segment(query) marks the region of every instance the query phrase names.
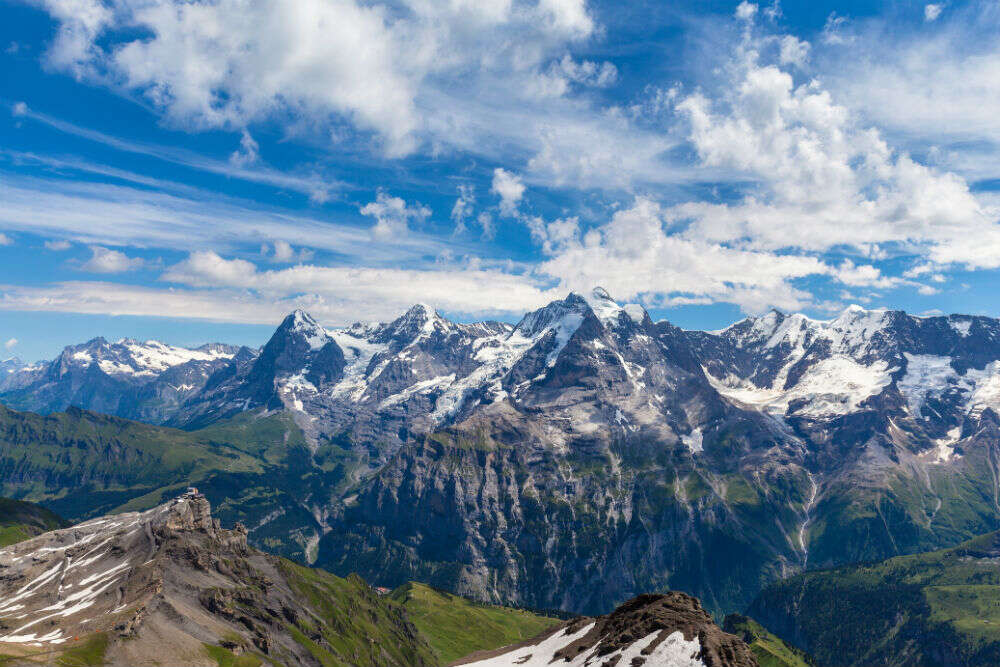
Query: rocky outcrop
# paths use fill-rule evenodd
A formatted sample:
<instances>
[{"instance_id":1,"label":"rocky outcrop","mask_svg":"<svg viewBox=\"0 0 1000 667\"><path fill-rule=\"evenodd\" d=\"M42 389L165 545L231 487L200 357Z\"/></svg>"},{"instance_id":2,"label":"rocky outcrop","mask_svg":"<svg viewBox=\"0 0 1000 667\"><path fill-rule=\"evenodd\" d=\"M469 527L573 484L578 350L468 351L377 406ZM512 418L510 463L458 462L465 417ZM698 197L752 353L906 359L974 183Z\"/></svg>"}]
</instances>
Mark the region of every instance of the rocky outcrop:
<instances>
[{"instance_id":1,"label":"rocky outcrop","mask_svg":"<svg viewBox=\"0 0 1000 667\"><path fill-rule=\"evenodd\" d=\"M410 667L432 664L432 652L399 610L384 603L361 580L341 580L324 573L310 571L247 547L247 531L240 525L225 531L213 517L207 500L194 489L175 500L146 512L105 517L42 535L0 551L0 652L33 661L42 656L57 657L99 637L107 664L134 665L170 664L215 665L220 653L254 653L273 664L310 665L321 663Z\"/></svg>"},{"instance_id":2,"label":"rocky outcrop","mask_svg":"<svg viewBox=\"0 0 1000 667\"><path fill-rule=\"evenodd\" d=\"M455 664L476 667L539 666L557 664L569 667L757 667L757 661L749 648L739 637L723 632L703 609L697 599L683 593L671 592L663 595L641 595L623 604L607 616L575 619L538 638L514 647L472 656Z\"/></svg>"}]
</instances>

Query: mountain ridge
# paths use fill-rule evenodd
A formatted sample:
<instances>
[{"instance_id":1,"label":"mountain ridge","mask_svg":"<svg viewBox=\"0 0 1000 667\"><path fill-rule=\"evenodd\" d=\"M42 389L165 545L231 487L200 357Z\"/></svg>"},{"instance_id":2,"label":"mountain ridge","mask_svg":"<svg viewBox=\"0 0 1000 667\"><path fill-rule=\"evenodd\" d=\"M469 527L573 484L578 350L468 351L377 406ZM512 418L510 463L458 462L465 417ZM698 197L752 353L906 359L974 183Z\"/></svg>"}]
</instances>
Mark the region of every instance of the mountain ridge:
<instances>
[{"instance_id":1,"label":"mountain ridge","mask_svg":"<svg viewBox=\"0 0 1000 667\"><path fill-rule=\"evenodd\" d=\"M210 488L225 505L242 485L265 497L272 482L305 489L292 505L266 505L307 538L309 559L344 574L352 568L390 586L417 579L488 601L598 613L638 592L672 586L696 593L713 613L741 610L766 583L801 570L944 547L1000 525L1000 320L961 316L918 318L898 311L849 309L825 322L776 312L742 320L718 332L691 332L651 319L641 307L617 304L601 289L587 295L571 294L527 314L517 323L452 324L427 305L416 305L392 322L327 330L301 310L289 315L261 351L237 350L204 380L203 388L163 412L166 423L190 430L238 421L243 429L278 418L294 423L304 443L293 457L278 443L262 445L274 454L266 473Z\"/></svg>"}]
</instances>

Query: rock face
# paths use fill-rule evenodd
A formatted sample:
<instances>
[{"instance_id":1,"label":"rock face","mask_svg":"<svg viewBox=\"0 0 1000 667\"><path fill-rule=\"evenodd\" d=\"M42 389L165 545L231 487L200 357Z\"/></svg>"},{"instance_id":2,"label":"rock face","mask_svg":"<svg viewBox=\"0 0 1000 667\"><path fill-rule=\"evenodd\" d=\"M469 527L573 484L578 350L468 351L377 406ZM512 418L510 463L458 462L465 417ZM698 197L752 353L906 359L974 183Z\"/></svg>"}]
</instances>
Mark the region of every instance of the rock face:
<instances>
[{"instance_id":1,"label":"rock face","mask_svg":"<svg viewBox=\"0 0 1000 667\"><path fill-rule=\"evenodd\" d=\"M104 658L109 664L133 665L160 664L213 665L221 654L253 653L278 665L314 664L324 656L336 664L417 666L430 664L430 650L398 609L388 607L360 580L351 582L301 568L248 547L243 526L224 531L212 517L207 499L191 490L183 496L147 512L109 516L45 534L0 551L0 652L26 658L70 651L96 637L102 638ZM352 614L363 617L356 626Z\"/></svg>"},{"instance_id":2,"label":"rock face","mask_svg":"<svg viewBox=\"0 0 1000 667\"><path fill-rule=\"evenodd\" d=\"M339 573L355 572L386 586L419 579L480 599L599 615L641 591L679 589L694 592L713 613L742 610L766 584L799 571L949 546L1000 527L1000 320L959 315L923 318L896 311L850 308L827 322L774 311L716 332L683 331L599 290L571 295L525 315L518 324L449 322L427 305L416 305L392 322L327 330L301 310L288 316L261 351L237 350L184 396L159 403L156 420L185 428L231 428L220 419L232 419L259 443L261 472L205 476L197 483L225 508L257 507L244 516L253 540L293 554L281 535L297 534L296 552ZM60 384L33 381L0 397L45 407L48 387L78 387L76 395L115 411L130 409L110 383L113 358L73 348L60 358L70 369L80 353L91 357L89 377ZM92 482L74 474L48 475L60 460L40 462L22 438L0 462L6 494L29 496L43 483L49 498ZM295 422L280 434L298 447L252 433L268 419ZM35 370L8 374L23 379Z\"/></svg>"},{"instance_id":3,"label":"rock face","mask_svg":"<svg viewBox=\"0 0 1000 667\"><path fill-rule=\"evenodd\" d=\"M758 663L749 648L739 637L724 633L703 609L697 599L682 593L673 592L662 595L641 595L623 604L607 616L575 619L537 639L526 642L516 647L473 656L454 664L475 667L513 667L517 665L540 667L556 664L572 667L757 667Z\"/></svg>"}]
</instances>

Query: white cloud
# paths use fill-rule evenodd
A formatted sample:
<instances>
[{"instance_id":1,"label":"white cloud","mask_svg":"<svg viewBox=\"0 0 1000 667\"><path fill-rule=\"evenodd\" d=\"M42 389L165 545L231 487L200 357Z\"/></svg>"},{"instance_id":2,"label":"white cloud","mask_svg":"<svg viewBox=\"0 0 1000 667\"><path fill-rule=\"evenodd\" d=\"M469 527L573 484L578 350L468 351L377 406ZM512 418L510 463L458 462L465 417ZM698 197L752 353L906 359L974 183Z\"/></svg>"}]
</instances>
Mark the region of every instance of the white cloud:
<instances>
[{"instance_id":1,"label":"white cloud","mask_svg":"<svg viewBox=\"0 0 1000 667\"><path fill-rule=\"evenodd\" d=\"M271 186L305 194L315 203L322 203L330 199L330 191L341 184L313 174L290 173L259 165L254 166L209 158L197 153L176 147L126 140L58 119L48 115L29 110L25 107L24 115L30 119L67 134L79 137L125 152L152 157L162 161L218 175ZM50 162L75 163L75 168L82 168L79 160L44 158L40 156L31 156L38 160L46 159ZM117 177L123 177L120 172Z\"/></svg>"},{"instance_id":2,"label":"white cloud","mask_svg":"<svg viewBox=\"0 0 1000 667\"><path fill-rule=\"evenodd\" d=\"M490 240L494 238L496 232L495 221L488 211L483 211L477 216L476 220L482 230L482 237L485 239Z\"/></svg>"},{"instance_id":3,"label":"white cloud","mask_svg":"<svg viewBox=\"0 0 1000 667\"><path fill-rule=\"evenodd\" d=\"M59 23L57 38L48 56L51 65L80 77L142 93L173 122L189 127L246 127L249 123L270 118L306 117L322 125L332 118L348 120L363 131L372 131L382 138L388 154L399 155L413 150L424 133L429 109L422 95L423 89L476 69L499 73L537 69L554 52L597 31L584 0L540 0L530 3L410 0L399 5L348 0L299 0L293 13L277 0L247 4L239 0L198 3L164 0L136 3L125 0L37 0Z\"/></svg>"},{"instance_id":4,"label":"white cloud","mask_svg":"<svg viewBox=\"0 0 1000 667\"><path fill-rule=\"evenodd\" d=\"M163 282L186 286L199 298L224 300L226 294L236 290L260 304L269 304L264 308L265 321L272 321L279 313L286 312L296 303L307 302L311 312L331 323L344 324L359 320L392 318L413 303L424 301L432 303L443 310L477 316L520 314L526 309L539 306L558 296L561 292L542 288L534 277L493 268L484 268L477 263L465 265L447 265L424 269L345 267L331 267L302 264L292 267L263 271L252 263L238 258L228 259L210 251L191 252L187 259L168 268L160 278ZM38 295L27 294L17 287L10 299L19 303ZM220 312L206 316L229 319L224 306ZM231 317L235 319L242 316L242 304Z\"/></svg>"},{"instance_id":5,"label":"white cloud","mask_svg":"<svg viewBox=\"0 0 1000 667\"><path fill-rule=\"evenodd\" d=\"M859 25L851 49L836 49L814 59L831 91L870 122L878 125L895 139L926 155L928 160L971 179L991 180L1000 177L1000 97L1000 44L993 37L1000 29L1000 14L983 4L975 4L943 14L931 28L908 28L898 22L875 18Z\"/></svg>"},{"instance_id":6,"label":"white cloud","mask_svg":"<svg viewBox=\"0 0 1000 667\"><path fill-rule=\"evenodd\" d=\"M244 250L281 239L293 245L335 252L346 260L373 264L410 262L439 253L446 248L462 251L463 245L458 239L439 240L415 233L373 244L369 230L357 224L336 223L316 217L272 212L245 201L229 199L214 193L190 189L181 194L169 194L149 189L55 179L38 179L0 171L0 229L62 238L89 245L154 247L185 251L210 247L225 251Z\"/></svg>"},{"instance_id":7,"label":"white cloud","mask_svg":"<svg viewBox=\"0 0 1000 667\"><path fill-rule=\"evenodd\" d=\"M9 351L13 350L13 348L17 346L18 342L19 342L17 338L11 338L6 341L4 345L5 349Z\"/></svg>"},{"instance_id":8,"label":"white cloud","mask_svg":"<svg viewBox=\"0 0 1000 667\"><path fill-rule=\"evenodd\" d=\"M305 308L329 326L347 325L356 321L385 321L398 316L416 302L429 302L444 311L471 318L506 317L521 315L526 308L535 308L566 294L540 289L527 278L492 270L461 269L428 271L307 267L295 267L274 272L231 269L199 259L191 264L210 265L209 274L199 274L188 264L172 268L168 275L180 282L228 284L232 287L188 288L173 286L161 288L119 283L78 281L34 285L0 285L0 310L37 311L202 319L213 321L274 325L295 308ZM245 279L247 284L231 283L234 279Z\"/></svg>"},{"instance_id":9,"label":"white cloud","mask_svg":"<svg viewBox=\"0 0 1000 667\"><path fill-rule=\"evenodd\" d=\"M513 217L517 215L519 203L523 197L525 190L521 177L502 168L496 168L493 173L491 191L500 197L500 209L502 214Z\"/></svg>"},{"instance_id":10,"label":"white cloud","mask_svg":"<svg viewBox=\"0 0 1000 667\"><path fill-rule=\"evenodd\" d=\"M419 204L412 206L408 205L402 198L390 196L385 190L378 190L375 201L367 204L359 210L364 215L369 216L375 219L375 224L372 228L372 233L375 238L381 240L387 240L407 235L409 231L409 222L414 221L418 222L424 220L432 214L429 208Z\"/></svg>"},{"instance_id":11,"label":"white cloud","mask_svg":"<svg viewBox=\"0 0 1000 667\"><path fill-rule=\"evenodd\" d=\"M473 187L471 185L463 184L458 187L459 193L452 208L450 216L455 225L454 234L460 234L466 232L466 221L472 217L475 203L475 196Z\"/></svg>"},{"instance_id":12,"label":"white cloud","mask_svg":"<svg viewBox=\"0 0 1000 667\"><path fill-rule=\"evenodd\" d=\"M670 212L648 198L638 198L631 207L615 213L605 225L575 239L575 221L564 220L542 232L550 239L553 256L539 267L540 272L559 279L565 289L584 290L598 283L620 298L629 299L644 296L648 302L661 305L718 301L727 301L738 304L748 311L757 311L769 306L798 310L811 301L808 293L794 287L789 280L828 273L831 269L817 258L735 249L671 233Z\"/></svg>"},{"instance_id":13,"label":"white cloud","mask_svg":"<svg viewBox=\"0 0 1000 667\"><path fill-rule=\"evenodd\" d=\"M0 233L0 246L8 246L13 244L13 239L9 236L3 233Z\"/></svg>"},{"instance_id":14,"label":"white cloud","mask_svg":"<svg viewBox=\"0 0 1000 667\"><path fill-rule=\"evenodd\" d=\"M811 47L809 43L801 40L791 35L783 35L779 41L779 62L782 64L791 64L800 67L804 67L808 59L809 53Z\"/></svg>"},{"instance_id":15,"label":"white cloud","mask_svg":"<svg viewBox=\"0 0 1000 667\"><path fill-rule=\"evenodd\" d=\"M27 115L29 111L28 107L26 103L22 101L18 101L12 105L11 110L13 116L18 117L22 117Z\"/></svg>"},{"instance_id":16,"label":"white cloud","mask_svg":"<svg viewBox=\"0 0 1000 667\"><path fill-rule=\"evenodd\" d=\"M100 246L91 246L92 257L80 266L80 270L96 273L121 273L141 268L145 261L140 258L131 258L122 252Z\"/></svg>"},{"instance_id":17,"label":"white cloud","mask_svg":"<svg viewBox=\"0 0 1000 667\"><path fill-rule=\"evenodd\" d=\"M278 240L269 245L265 243L261 249L261 254L275 262L280 263L306 262L311 260L315 253L308 249L304 248L297 250L285 240Z\"/></svg>"},{"instance_id":18,"label":"white cloud","mask_svg":"<svg viewBox=\"0 0 1000 667\"><path fill-rule=\"evenodd\" d=\"M943 10L944 6L943 4L936 4L930 3L925 5L924 10L924 17L926 22L932 22L937 20L940 16Z\"/></svg>"},{"instance_id":19,"label":"white cloud","mask_svg":"<svg viewBox=\"0 0 1000 667\"><path fill-rule=\"evenodd\" d=\"M616 81L618 76L617 68L610 62L597 63L592 61L575 61L569 54L565 54L553 69L556 74L576 83L589 86L604 87L610 85Z\"/></svg>"},{"instance_id":20,"label":"white cloud","mask_svg":"<svg viewBox=\"0 0 1000 667\"><path fill-rule=\"evenodd\" d=\"M758 5L744 0L736 7L735 16L739 19L746 21L752 20L758 10Z\"/></svg>"},{"instance_id":21,"label":"white cloud","mask_svg":"<svg viewBox=\"0 0 1000 667\"><path fill-rule=\"evenodd\" d=\"M59 252L67 250L71 248L72 244L65 240L50 240L44 242L44 247L49 250Z\"/></svg>"},{"instance_id":22,"label":"white cloud","mask_svg":"<svg viewBox=\"0 0 1000 667\"><path fill-rule=\"evenodd\" d=\"M245 128L241 132L240 147L230 155L230 162L239 166L245 166L253 164L259 161L259 145Z\"/></svg>"},{"instance_id":23,"label":"white cloud","mask_svg":"<svg viewBox=\"0 0 1000 667\"><path fill-rule=\"evenodd\" d=\"M877 129L861 124L816 81L796 85L792 76L774 65L759 62L756 50L748 50L744 60L736 64L730 91L713 100L699 93L686 98L677 107L689 119L691 140L705 165L740 170L758 185L737 204L688 203L674 207L671 216L679 224L687 224L686 236L717 243L744 238L746 246L762 250L823 252L842 245L864 253L873 245L904 247L922 252L932 261L984 268L1000 267L1000 228L982 207L961 177L919 164L906 154L891 149Z\"/></svg>"},{"instance_id":24,"label":"white cloud","mask_svg":"<svg viewBox=\"0 0 1000 667\"><path fill-rule=\"evenodd\" d=\"M848 32L849 23L846 17L838 15L834 12L827 17L821 37L823 42L830 45L844 45L853 42L854 36Z\"/></svg>"}]
</instances>

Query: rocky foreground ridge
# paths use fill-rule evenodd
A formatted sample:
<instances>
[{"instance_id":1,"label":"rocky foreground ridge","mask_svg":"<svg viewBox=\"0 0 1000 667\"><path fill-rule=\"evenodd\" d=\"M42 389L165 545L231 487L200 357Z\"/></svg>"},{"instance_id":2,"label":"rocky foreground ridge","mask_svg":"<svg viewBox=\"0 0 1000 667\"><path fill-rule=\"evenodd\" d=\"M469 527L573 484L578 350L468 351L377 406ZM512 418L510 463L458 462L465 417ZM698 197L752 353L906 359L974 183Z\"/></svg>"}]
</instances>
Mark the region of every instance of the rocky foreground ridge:
<instances>
[{"instance_id":1,"label":"rocky foreground ridge","mask_svg":"<svg viewBox=\"0 0 1000 667\"><path fill-rule=\"evenodd\" d=\"M757 667L758 663L750 649L740 638L723 632L703 609L697 599L678 591L660 595L640 595L622 605L609 615L596 618L577 617L543 636L515 647L473 656L455 664L473 667L541 667L551 665L570 667Z\"/></svg>"},{"instance_id":2,"label":"rocky foreground ridge","mask_svg":"<svg viewBox=\"0 0 1000 667\"><path fill-rule=\"evenodd\" d=\"M150 511L109 516L48 533L0 550L0 654L14 656L12 664L48 664L83 651L96 660L85 664L138 665L166 664L217 665L228 656L251 655L274 664L311 666L316 664L415 667L434 664L433 654L400 609L379 599L364 582L356 578L345 580L304 568L248 547L243 526L225 531L211 515L209 502L193 490Z\"/></svg>"}]
</instances>

